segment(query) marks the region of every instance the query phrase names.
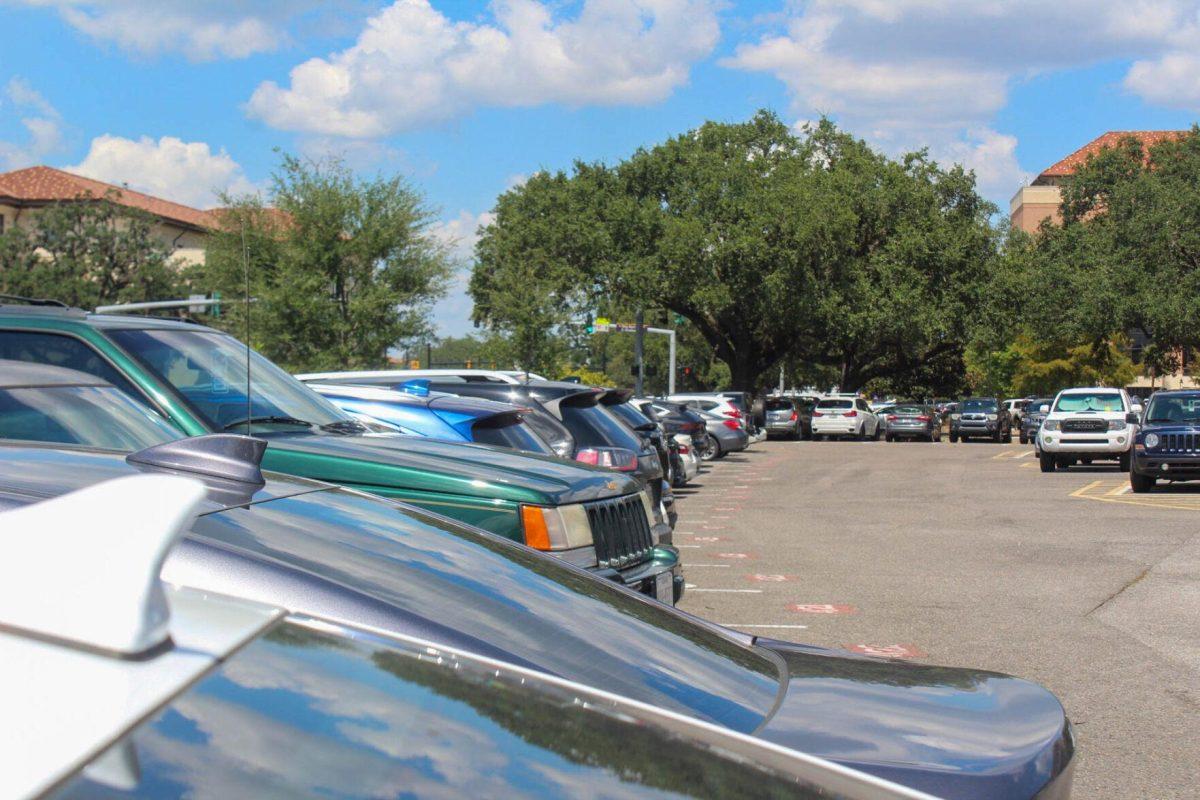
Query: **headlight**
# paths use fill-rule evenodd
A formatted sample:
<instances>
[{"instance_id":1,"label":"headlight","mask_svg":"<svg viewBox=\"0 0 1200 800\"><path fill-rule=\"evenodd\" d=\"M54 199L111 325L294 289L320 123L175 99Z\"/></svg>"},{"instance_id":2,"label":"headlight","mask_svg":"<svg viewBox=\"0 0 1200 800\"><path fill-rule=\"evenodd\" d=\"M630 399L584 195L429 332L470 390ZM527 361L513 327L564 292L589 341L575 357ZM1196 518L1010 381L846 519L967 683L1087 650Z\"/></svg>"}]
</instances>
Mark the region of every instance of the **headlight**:
<instances>
[{"instance_id":1,"label":"headlight","mask_svg":"<svg viewBox=\"0 0 1200 800\"><path fill-rule=\"evenodd\" d=\"M987 415L987 419L990 421L994 421L998 420L998 414L993 413Z\"/></svg>"},{"instance_id":2,"label":"headlight","mask_svg":"<svg viewBox=\"0 0 1200 800\"><path fill-rule=\"evenodd\" d=\"M1154 449L1159 445L1160 439L1158 435L1153 433L1145 434L1144 441L1145 448Z\"/></svg>"},{"instance_id":3,"label":"headlight","mask_svg":"<svg viewBox=\"0 0 1200 800\"><path fill-rule=\"evenodd\" d=\"M1114 420L1109 420L1108 425L1108 430L1111 431L1124 430L1127 426L1127 422L1123 419L1116 419Z\"/></svg>"},{"instance_id":4,"label":"headlight","mask_svg":"<svg viewBox=\"0 0 1200 800\"><path fill-rule=\"evenodd\" d=\"M555 507L547 507L528 505L521 505L521 517L524 536L526 544L540 550L555 551L593 545L593 537L586 509L580 503Z\"/></svg>"},{"instance_id":5,"label":"headlight","mask_svg":"<svg viewBox=\"0 0 1200 800\"><path fill-rule=\"evenodd\" d=\"M962 417L960 413L953 413L951 414L950 415L950 419L953 420L958 420Z\"/></svg>"},{"instance_id":6,"label":"headlight","mask_svg":"<svg viewBox=\"0 0 1200 800\"><path fill-rule=\"evenodd\" d=\"M1047 419L1043 421L1042 426L1042 430L1053 431L1059 430L1060 425L1060 421L1056 420Z\"/></svg>"}]
</instances>

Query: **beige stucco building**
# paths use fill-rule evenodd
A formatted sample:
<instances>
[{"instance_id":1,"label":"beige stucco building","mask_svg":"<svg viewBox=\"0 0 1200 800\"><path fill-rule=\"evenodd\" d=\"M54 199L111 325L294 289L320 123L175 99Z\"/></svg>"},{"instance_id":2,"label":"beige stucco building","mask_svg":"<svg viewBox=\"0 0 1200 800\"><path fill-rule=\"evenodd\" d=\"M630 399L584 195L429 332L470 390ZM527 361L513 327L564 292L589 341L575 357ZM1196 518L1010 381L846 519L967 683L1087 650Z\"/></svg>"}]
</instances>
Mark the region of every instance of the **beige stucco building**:
<instances>
[{"instance_id":1,"label":"beige stucco building","mask_svg":"<svg viewBox=\"0 0 1200 800\"><path fill-rule=\"evenodd\" d=\"M180 264L204 263L207 236L216 226L217 221L214 212L197 209L118 186L82 177L52 167L36 166L0 174L0 232L14 226L33 227L42 209L52 204L102 198L106 197L119 204L144 211L155 218L154 233L171 249Z\"/></svg>"}]
</instances>

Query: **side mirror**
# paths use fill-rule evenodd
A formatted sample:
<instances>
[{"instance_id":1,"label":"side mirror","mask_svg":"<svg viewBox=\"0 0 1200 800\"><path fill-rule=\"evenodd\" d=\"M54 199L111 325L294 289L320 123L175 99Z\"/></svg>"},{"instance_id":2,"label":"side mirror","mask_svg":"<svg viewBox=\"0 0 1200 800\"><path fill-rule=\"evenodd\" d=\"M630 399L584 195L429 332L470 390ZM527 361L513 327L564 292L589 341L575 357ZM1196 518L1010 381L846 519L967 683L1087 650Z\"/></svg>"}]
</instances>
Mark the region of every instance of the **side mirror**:
<instances>
[{"instance_id":1,"label":"side mirror","mask_svg":"<svg viewBox=\"0 0 1200 800\"><path fill-rule=\"evenodd\" d=\"M1039 412L1044 414L1049 413L1050 409L1050 405L1044 404L1039 407Z\"/></svg>"},{"instance_id":2,"label":"side mirror","mask_svg":"<svg viewBox=\"0 0 1200 800\"><path fill-rule=\"evenodd\" d=\"M1130 424L1138 424L1140 420L1139 413L1131 412L1126 414L1125 421ZM1134 405L1134 408L1139 408L1140 412L1140 408Z\"/></svg>"},{"instance_id":3,"label":"side mirror","mask_svg":"<svg viewBox=\"0 0 1200 800\"><path fill-rule=\"evenodd\" d=\"M1131 403L1131 409L1132 413L1138 415L1143 414L1144 408L1141 404L1137 403Z\"/></svg>"}]
</instances>

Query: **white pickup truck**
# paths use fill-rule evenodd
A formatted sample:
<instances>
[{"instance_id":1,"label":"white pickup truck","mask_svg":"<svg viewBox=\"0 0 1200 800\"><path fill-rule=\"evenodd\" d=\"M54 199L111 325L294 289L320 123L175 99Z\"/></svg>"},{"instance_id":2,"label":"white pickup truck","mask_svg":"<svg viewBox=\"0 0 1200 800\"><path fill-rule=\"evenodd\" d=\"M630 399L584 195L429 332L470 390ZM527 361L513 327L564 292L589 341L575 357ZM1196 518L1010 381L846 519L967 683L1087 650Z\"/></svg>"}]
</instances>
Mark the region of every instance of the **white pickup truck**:
<instances>
[{"instance_id":1,"label":"white pickup truck","mask_svg":"<svg viewBox=\"0 0 1200 800\"><path fill-rule=\"evenodd\" d=\"M1121 471L1129 471L1132 446L1136 437L1141 406L1133 402L1125 390L1100 387L1063 389L1049 406L1042 406L1040 410L1048 412L1037 435L1036 443L1042 472L1049 472L1078 463L1089 464L1094 460L1116 460Z\"/></svg>"}]
</instances>

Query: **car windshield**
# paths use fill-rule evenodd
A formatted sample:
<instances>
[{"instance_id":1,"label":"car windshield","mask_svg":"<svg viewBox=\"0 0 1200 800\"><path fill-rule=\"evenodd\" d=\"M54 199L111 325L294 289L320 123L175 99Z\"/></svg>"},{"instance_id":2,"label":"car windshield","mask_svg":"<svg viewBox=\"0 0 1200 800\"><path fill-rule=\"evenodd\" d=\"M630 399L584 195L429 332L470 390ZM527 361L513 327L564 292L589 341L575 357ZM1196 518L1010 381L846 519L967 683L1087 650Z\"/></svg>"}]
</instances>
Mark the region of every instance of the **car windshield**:
<instances>
[{"instance_id":1,"label":"car windshield","mask_svg":"<svg viewBox=\"0 0 1200 800\"><path fill-rule=\"evenodd\" d=\"M1083 412L1087 411L1102 412L1120 412L1125 410L1120 393L1110 392L1104 393L1073 393L1060 395L1054 408L1054 412Z\"/></svg>"},{"instance_id":2,"label":"car windshield","mask_svg":"<svg viewBox=\"0 0 1200 800\"><path fill-rule=\"evenodd\" d=\"M248 406L246 394L247 348L231 336L214 331L161 329L113 330L110 336L135 358L178 392L211 431L234 430L249 419L257 425L327 426L341 424L361 428L350 416L260 355L251 351L250 373L251 399Z\"/></svg>"},{"instance_id":3,"label":"car windshield","mask_svg":"<svg viewBox=\"0 0 1200 800\"><path fill-rule=\"evenodd\" d=\"M846 399L844 400L822 400L817 403L816 408L819 409L848 409L854 406L851 400Z\"/></svg>"},{"instance_id":4,"label":"car windshield","mask_svg":"<svg viewBox=\"0 0 1200 800\"><path fill-rule=\"evenodd\" d=\"M117 388L109 386L45 386L0 389L0 438L77 445L114 450L133 451L181 438L183 434L147 407L139 403Z\"/></svg>"},{"instance_id":5,"label":"car windshield","mask_svg":"<svg viewBox=\"0 0 1200 800\"><path fill-rule=\"evenodd\" d=\"M476 422L472 427L472 437L474 442L545 455L556 455L555 451L524 422L516 419L511 415L499 415Z\"/></svg>"},{"instance_id":6,"label":"car windshield","mask_svg":"<svg viewBox=\"0 0 1200 800\"><path fill-rule=\"evenodd\" d=\"M574 438L578 447L621 447L639 453L644 447L636 435L621 423L604 408L598 405L585 405L569 404L564 402L560 405L562 420Z\"/></svg>"},{"instance_id":7,"label":"car windshield","mask_svg":"<svg viewBox=\"0 0 1200 800\"><path fill-rule=\"evenodd\" d=\"M1181 395L1168 395L1152 397L1146 417L1147 423L1192 422L1200 421L1200 393Z\"/></svg>"},{"instance_id":8,"label":"car windshield","mask_svg":"<svg viewBox=\"0 0 1200 800\"><path fill-rule=\"evenodd\" d=\"M622 420L635 430L643 429L646 430L655 423L644 414L628 402L623 402L606 407L611 413Z\"/></svg>"},{"instance_id":9,"label":"car windshield","mask_svg":"<svg viewBox=\"0 0 1200 800\"><path fill-rule=\"evenodd\" d=\"M919 415L928 413L929 410L921 406L911 405L907 405L903 406L897 406L891 409L890 413L897 415Z\"/></svg>"},{"instance_id":10,"label":"car windshield","mask_svg":"<svg viewBox=\"0 0 1200 800\"><path fill-rule=\"evenodd\" d=\"M975 399L965 401L962 405L962 410L966 412L996 412L998 407L997 402L993 399Z\"/></svg>"}]
</instances>

